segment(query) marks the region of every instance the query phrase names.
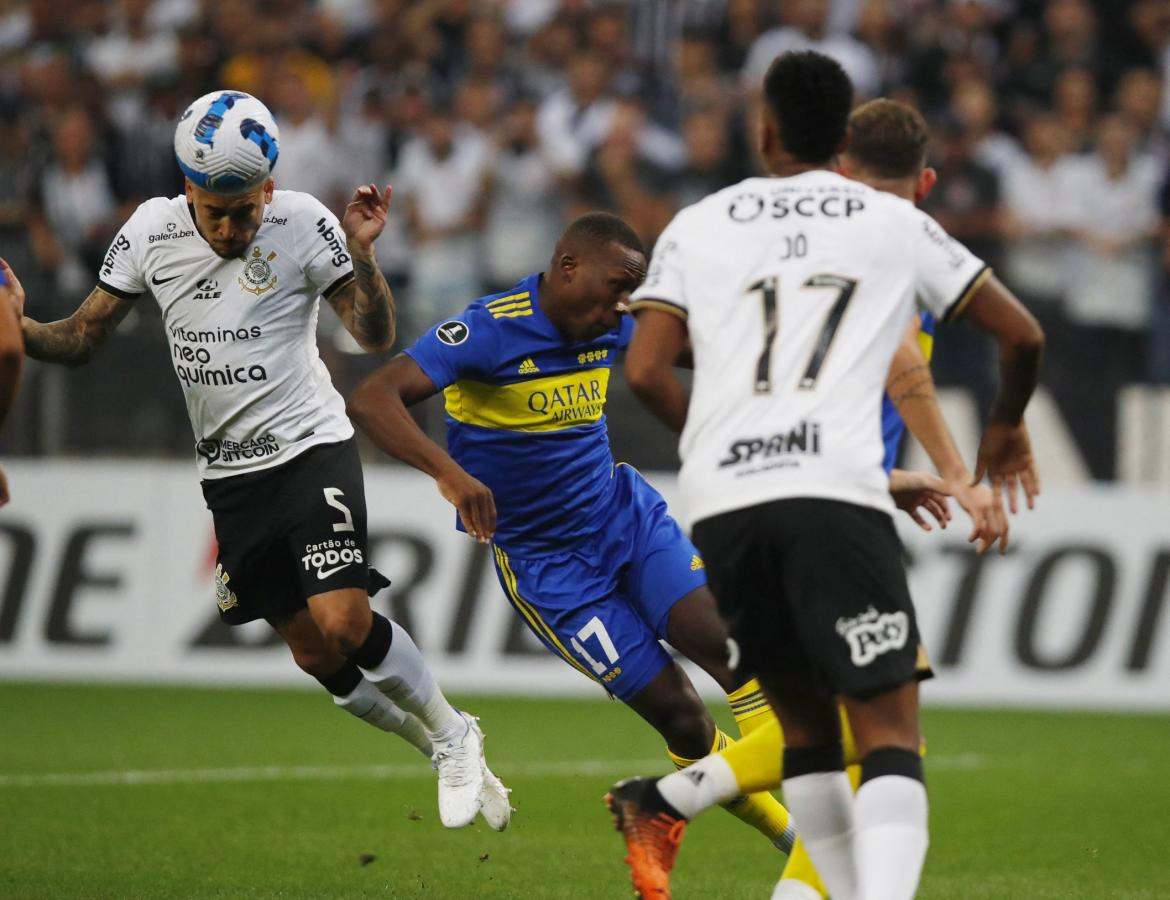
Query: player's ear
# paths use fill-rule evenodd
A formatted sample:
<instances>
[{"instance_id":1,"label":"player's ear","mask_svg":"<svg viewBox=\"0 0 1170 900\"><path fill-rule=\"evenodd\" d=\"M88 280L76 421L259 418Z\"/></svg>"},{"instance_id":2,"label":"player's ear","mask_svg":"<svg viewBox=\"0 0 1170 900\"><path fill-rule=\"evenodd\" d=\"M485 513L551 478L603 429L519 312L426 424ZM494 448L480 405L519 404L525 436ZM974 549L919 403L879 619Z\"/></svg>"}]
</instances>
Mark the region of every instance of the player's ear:
<instances>
[{"instance_id":1,"label":"player's ear","mask_svg":"<svg viewBox=\"0 0 1170 900\"><path fill-rule=\"evenodd\" d=\"M558 268L565 282L570 282L574 279L579 264L577 258L568 252L564 252L559 255L558 260Z\"/></svg>"},{"instance_id":2,"label":"player's ear","mask_svg":"<svg viewBox=\"0 0 1170 900\"><path fill-rule=\"evenodd\" d=\"M263 186L263 198L265 203L271 203L273 199L273 194L275 186L274 179L270 177L265 182Z\"/></svg>"},{"instance_id":3,"label":"player's ear","mask_svg":"<svg viewBox=\"0 0 1170 900\"><path fill-rule=\"evenodd\" d=\"M936 170L930 167L925 167L919 176L914 195L915 203L921 203L929 194L937 182L938 176Z\"/></svg>"},{"instance_id":4,"label":"player's ear","mask_svg":"<svg viewBox=\"0 0 1170 900\"><path fill-rule=\"evenodd\" d=\"M184 178L185 186L185 197L188 203L189 204L194 205L195 201L195 186L189 178Z\"/></svg>"}]
</instances>

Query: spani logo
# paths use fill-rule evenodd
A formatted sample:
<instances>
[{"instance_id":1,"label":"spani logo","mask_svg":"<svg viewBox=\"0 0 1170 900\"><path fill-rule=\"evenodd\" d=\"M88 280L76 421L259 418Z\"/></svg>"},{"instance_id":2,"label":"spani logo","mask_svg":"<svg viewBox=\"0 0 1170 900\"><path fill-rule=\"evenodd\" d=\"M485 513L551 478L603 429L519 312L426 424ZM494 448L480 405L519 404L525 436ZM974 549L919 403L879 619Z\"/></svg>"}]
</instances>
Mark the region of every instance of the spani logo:
<instances>
[{"instance_id":1,"label":"spani logo","mask_svg":"<svg viewBox=\"0 0 1170 900\"><path fill-rule=\"evenodd\" d=\"M469 328L464 322L456 320L451 320L440 324L436 330L436 335L440 341L449 346L458 346L466 341L469 335Z\"/></svg>"}]
</instances>

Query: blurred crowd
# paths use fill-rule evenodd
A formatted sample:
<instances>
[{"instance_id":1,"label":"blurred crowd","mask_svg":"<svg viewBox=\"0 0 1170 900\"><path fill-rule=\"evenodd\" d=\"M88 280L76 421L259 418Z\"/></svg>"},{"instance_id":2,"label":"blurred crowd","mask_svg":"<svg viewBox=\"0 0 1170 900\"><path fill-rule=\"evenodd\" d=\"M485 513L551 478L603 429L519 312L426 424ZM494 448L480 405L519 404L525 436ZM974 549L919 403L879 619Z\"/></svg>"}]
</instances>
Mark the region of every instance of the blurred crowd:
<instances>
[{"instance_id":1,"label":"blurred crowd","mask_svg":"<svg viewBox=\"0 0 1170 900\"><path fill-rule=\"evenodd\" d=\"M392 223L378 245L379 259L399 298L404 337L543 266L562 223L583 209L610 209L630 221L650 245L677 209L756 171L753 134L755 86L775 54L810 47L837 58L854 79L859 99L886 94L916 103L935 129L933 161L941 180L925 206L950 232L986 259L1040 317L1050 336L1046 379L1095 477L1113 474L1116 391L1130 382L1170 383L1170 243L1162 238L1170 210L1166 152L1170 126L1170 2L1163 0L336 0L73 0L64 7L50 0L0 0L0 252L25 279L32 315L46 319L68 314L89 291L111 234L141 200L182 190L171 148L173 122L189 100L220 87L257 94L275 112L282 133L277 187L309 191L338 211L358 183L388 180L394 187ZM191 439L182 416L155 409L146 395L119 421L46 427L32 410L4 442L17 452L87 448L187 452ZM940 339L935 373L941 383L973 385L984 405L995 379L987 344L958 325ZM141 369L163 338L144 308L119 340L139 341L120 363L100 358L92 376L100 382ZM322 345L339 382L350 382L367 369L328 314L322 314ZM75 404L87 405L88 384L72 390Z\"/></svg>"}]
</instances>

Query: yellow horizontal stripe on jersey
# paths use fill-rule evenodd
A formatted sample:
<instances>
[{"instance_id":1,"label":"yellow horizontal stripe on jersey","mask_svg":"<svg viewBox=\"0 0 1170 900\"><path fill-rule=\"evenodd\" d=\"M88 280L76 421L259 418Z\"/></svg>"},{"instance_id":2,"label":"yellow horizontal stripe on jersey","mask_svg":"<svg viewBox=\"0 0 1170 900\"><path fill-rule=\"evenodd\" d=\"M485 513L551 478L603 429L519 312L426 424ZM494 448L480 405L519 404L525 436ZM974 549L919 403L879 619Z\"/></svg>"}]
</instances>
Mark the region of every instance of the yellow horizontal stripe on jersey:
<instances>
[{"instance_id":1,"label":"yellow horizontal stripe on jersey","mask_svg":"<svg viewBox=\"0 0 1170 900\"><path fill-rule=\"evenodd\" d=\"M599 367L500 385L465 379L456 382L444 390L446 411L455 421L483 427L522 432L553 431L597 423L604 414L610 368Z\"/></svg>"},{"instance_id":2,"label":"yellow horizontal stripe on jersey","mask_svg":"<svg viewBox=\"0 0 1170 900\"><path fill-rule=\"evenodd\" d=\"M485 307L489 309L494 309L514 301L527 300L530 296L530 292L524 292L498 298L486 303Z\"/></svg>"},{"instance_id":3,"label":"yellow horizontal stripe on jersey","mask_svg":"<svg viewBox=\"0 0 1170 900\"><path fill-rule=\"evenodd\" d=\"M507 312L493 313L493 318L497 319L506 318L510 318L533 315L533 311L530 305L522 309L518 309L514 311Z\"/></svg>"},{"instance_id":4,"label":"yellow horizontal stripe on jersey","mask_svg":"<svg viewBox=\"0 0 1170 900\"><path fill-rule=\"evenodd\" d=\"M531 309L532 305L531 300L520 300L496 306L489 307L489 311L494 315L498 315L510 311L518 309Z\"/></svg>"}]
</instances>

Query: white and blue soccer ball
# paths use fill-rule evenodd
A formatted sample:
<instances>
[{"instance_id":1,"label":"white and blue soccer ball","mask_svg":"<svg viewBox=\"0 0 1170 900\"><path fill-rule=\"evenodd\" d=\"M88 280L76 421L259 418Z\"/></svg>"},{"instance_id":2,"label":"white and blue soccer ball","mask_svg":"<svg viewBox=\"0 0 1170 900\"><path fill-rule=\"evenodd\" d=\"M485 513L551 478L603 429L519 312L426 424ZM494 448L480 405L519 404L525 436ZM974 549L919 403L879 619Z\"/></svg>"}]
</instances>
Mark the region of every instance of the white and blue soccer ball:
<instances>
[{"instance_id":1,"label":"white and blue soccer ball","mask_svg":"<svg viewBox=\"0 0 1170 900\"><path fill-rule=\"evenodd\" d=\"M192 102L180 117L174 139L174 147L179 167L187 178L200 187L217 194L238 194L257 188L270 176L279 155L279 130L271 113L263 103L251 95L239 91L219 90L205 95Z\"/></svg>"}]
</instances>

